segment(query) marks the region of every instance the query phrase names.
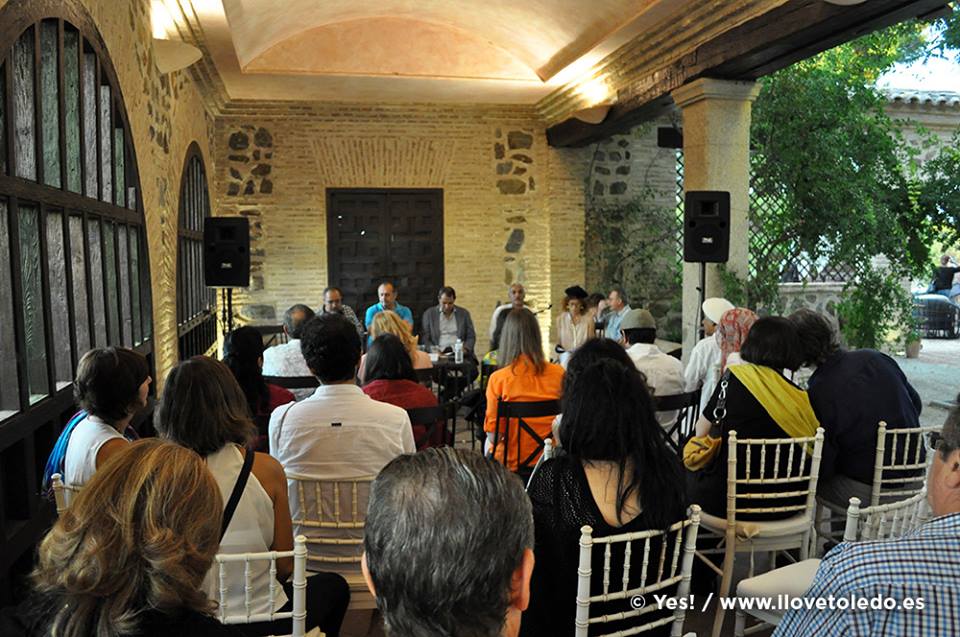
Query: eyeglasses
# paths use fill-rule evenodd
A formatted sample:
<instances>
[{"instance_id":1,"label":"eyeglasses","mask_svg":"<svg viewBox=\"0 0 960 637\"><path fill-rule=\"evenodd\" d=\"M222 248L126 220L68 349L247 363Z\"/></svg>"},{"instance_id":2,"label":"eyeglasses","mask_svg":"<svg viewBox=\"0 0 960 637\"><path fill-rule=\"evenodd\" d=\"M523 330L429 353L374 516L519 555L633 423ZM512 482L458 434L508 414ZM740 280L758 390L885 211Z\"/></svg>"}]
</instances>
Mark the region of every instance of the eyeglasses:
<instances>
[{"instance_id":1,"label":"eyeglasses","mask_svg":"<svg viewBox=\"0 0 960 637\"><path fill-rule=\"evenodd\" d=\"M937 451L942 451L951 450L957 448L952 444L939 432L930 432L928 440L930 448Z\"/></svg>"}]
</instances>

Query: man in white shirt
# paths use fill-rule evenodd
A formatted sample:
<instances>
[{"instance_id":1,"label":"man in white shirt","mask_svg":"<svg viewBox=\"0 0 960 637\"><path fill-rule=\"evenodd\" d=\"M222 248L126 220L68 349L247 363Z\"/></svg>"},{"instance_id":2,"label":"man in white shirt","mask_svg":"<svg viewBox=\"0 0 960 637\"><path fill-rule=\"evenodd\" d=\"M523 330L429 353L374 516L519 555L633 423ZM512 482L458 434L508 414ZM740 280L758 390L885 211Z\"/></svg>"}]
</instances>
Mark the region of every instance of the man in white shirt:
<instances>
[{"instance_id":1,"label":"man in white shirt","mask_svg":"<svg viewBox=\"0 0 960 637\"><path fill-rule=\"evenodd\" d=\"M509 303L499 305L494 311L491 318L489 329L489 335L492 340L496 329L497 321L502 312L512 309L522 309L525 305L525 289L522 283L513 283L510 287L508 292L510 299Z\"/></svg>"},{"instance_id":2,"label":"man in white shirt","mask_svg":"<svg viewBox=\"0 0 960 637\"><path fill-rule=\"evenodd\" d=\"M302 304L295 304L285 312L283 322L283 329L288 339L286 343L267 348L263 354L263 363L262 372L264 376L291 377L305 377L313 375L308 368L302 353L300 337L302 326L309 320L314 317L314 312L309 306ZM291 389L297 400L301 400L312 393L314 389Z\"/></svg>"},{"instance_id":3,"label":"man in white shirt","mask_svg":"<svg viewBox=\"0 0 960 637\"><path fill-rule=\"evenodd\" d=\"M701 387L700 412L704 409L715 388L721 362L721 353L719 345L714 335L721 318L725 312L734 308L733 304L724 298L713 297L705 300L702 305L703 317L702 323L705 335L692 349L684 374L685 378L685 391L689 392Z\"/></svg>"},{"instance_id":4,"label":"man in white shirt","mask_svg":"<svg viewBox=\"0 0 960 637\"><path fill-rule=\"evenodd\" d=\"M662 352L654 343L657 331L655 319L650 312L644 309L632 309L624 315L620 325L623 342L628 347L626 351L638 369L645 375L648 387L655 396L670 396L684 393L685 384L682 365L679 360ZM657 412L657 421L665 428L671 427L676 421L678 414L676 410Z\"/></svg>"},{"instance_id":5,"label":"man in white shirt","mask_svg":"<svg viewBox=\"0 0 960 637\"><path fill-rule=\"evenodd\" d=\"M273 412L269 425L269 452L281 463L288 477L296 475L327 481L373 477L391 460L400 454L416 452L409 416L404 409L369 398L354 382L361 357L361 342L352 323L340 314L325 314L308 321L301 330L302 348L307 365L321 383L312 395L300 402L281 406ZM301 516L299 500L295 491L291 490L290 505L294 520ZM294 531L319 538L318 530L305 527ZM336 537L359 535L335 532Z\"/></svg>"}]
</instances>

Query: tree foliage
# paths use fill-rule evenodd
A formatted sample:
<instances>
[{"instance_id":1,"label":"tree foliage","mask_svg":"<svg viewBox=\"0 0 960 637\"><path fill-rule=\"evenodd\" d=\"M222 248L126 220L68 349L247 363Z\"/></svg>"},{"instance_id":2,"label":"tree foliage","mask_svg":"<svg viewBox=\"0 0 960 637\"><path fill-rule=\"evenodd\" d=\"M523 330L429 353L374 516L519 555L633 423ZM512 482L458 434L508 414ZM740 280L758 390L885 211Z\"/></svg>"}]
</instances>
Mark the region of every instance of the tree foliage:
<instances>
[{"instance_id":1,"label":"tree foliage","mask_svg":"<svg viewBox=\"0 0 960 637\"><path fill-rule=\"evenodd\" d=\"M936 241L952 242L957 239L960 204L960 163L956 143L945 144L928 135L920 147L905 144L902 122L893 121L885 112L886 96L875 86L878 78L897 63L911 62L947 51L942 34L956 34L956 16L941 23L933 40L925 26L916 22L902 23L819 54L762 79L760 94L754 106L752 127L753 169L751 222L756 238L751 247L754 266L750 280L742 283L750 304L776 306L782 266L803 254L819 262L854 266L854 281L888 304L903 277L921 278L929 275L932 244ZM861 316L874 309L868 293L849 289L843 307L847 325L862 325ZM875 346L881 334L850 327L848 335L861 344ZM910 322L908 305L897 302L896 320L902 325ZM922 164L917 157L933 153L933 159ZM877 273L878 258L886 265Z\"/></svg>"}]
</instances>

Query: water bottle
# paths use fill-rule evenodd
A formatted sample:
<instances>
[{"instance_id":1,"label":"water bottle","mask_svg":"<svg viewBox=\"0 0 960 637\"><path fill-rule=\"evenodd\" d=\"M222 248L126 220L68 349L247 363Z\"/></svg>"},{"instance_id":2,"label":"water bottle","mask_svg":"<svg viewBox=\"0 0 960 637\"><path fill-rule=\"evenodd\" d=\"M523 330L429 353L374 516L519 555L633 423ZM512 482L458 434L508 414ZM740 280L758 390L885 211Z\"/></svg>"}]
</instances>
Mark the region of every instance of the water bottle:
<instances>
[{"instance_id":1,"label":"water bottle","mask_svg":"<svg viewBox=\"0 0 960 637\"><path fill-rule=\"evenodd\" d=\"M458 338L454 345L454 360L456 364L462 364L464 359L463 344L462 340Z\"/></svg>"}]
</instances>

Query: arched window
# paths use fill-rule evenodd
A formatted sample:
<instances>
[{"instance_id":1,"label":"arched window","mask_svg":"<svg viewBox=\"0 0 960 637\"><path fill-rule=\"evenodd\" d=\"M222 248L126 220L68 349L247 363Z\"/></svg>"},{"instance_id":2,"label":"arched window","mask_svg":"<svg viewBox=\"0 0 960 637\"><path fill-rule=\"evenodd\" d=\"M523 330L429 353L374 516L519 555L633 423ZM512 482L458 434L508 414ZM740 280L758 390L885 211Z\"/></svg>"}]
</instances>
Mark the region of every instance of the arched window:
<instances>
[{"instance_id":1,"label":"arched window","mask_svg":"<svg viewBox=\"0 0 960 637\"><path fill-rule=\"evenodd\" d=\"M210 216L210 202L204 164L197 144L193 143L188 150L181 181L178 235L177 284L177 314L180 358L185 359L195 355L206 353L216 342L215 290L204 286L203 251L203 229L204 219Z\"/></svg>"},{"instance_id":2,"label":"arched window","mask_svg":"<svg viewBox=\"0 0 960 637\"><path fill-rule=\"evenodd\" d=\"M133 347L152 360L150 279L139 180L127 116L112 64L90 19L73 3L38 3L13 0L0 9L0 318L0 500L0 531L6 539L0 579L0 603L9 591L8 566L27 562L32 546L49 520L49 508L38 496L38 481L48 454L64 422L74 410L71 384L78 358L91 347L113 345ZM54 6L61 16L49 17Z\"/></svg>"}]
</instances>

